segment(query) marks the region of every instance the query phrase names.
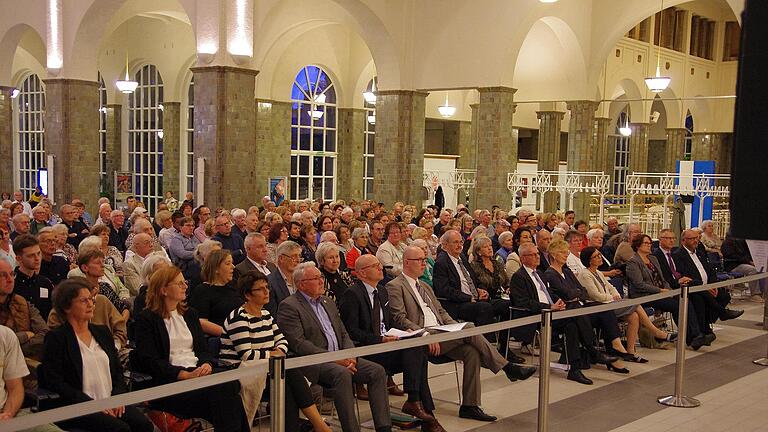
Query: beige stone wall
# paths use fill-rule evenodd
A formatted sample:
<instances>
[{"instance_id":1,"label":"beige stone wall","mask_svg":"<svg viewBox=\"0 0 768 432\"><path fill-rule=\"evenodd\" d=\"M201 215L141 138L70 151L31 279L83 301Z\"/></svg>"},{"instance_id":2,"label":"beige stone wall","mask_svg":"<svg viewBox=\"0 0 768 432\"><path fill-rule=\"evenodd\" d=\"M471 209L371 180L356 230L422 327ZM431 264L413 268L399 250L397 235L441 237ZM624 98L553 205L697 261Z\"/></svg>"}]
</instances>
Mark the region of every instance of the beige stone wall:
<instances>
[{"instance_id":1,"label":"beige stone wall","mask_svg":"<svg viewBox=\"0 0 768 432\"><path fill-rule=\"evenodd\" d=\"M338 108L338 139L336 180L337 178L336 193L337 197L347 200L354 199L363 199L363 158L365 138L366 109Z\"/></svg>"},{"instance_id":2,"label":"beige stone wall","mask_svg":"<svg viewBox=\"0 0 768 432\"><path fill-rule=\"evenodd\" d=\"M613 172L615 168L615 148L613 140L608 136L614 127L613 124L613 119L603 117L595 118L596 122L595 146L596 146L598 152L602 152L602 166L598 166L598 170L603 172L611 177L611 183L613 180Z\"/></svg>"},{"instance_id":3,"label":"beige stone wall","mask_svg":"<svg viewBox=\"0 0 768 432\"><path fill-rule=\"evenodd\" d=\"M46 79L46 108L44 117L45 127L44 134L46 153L54 156L54 201L58 206L76 197L82 199L90 213L95 211L99 193L99 99L97 82L65 79Z\"/></svg>"},{"instance_id":4,"label":"beige stone wall","mask_svg":"<svg viewBox=\"0 0 768 432\"><path fill-rule=\"evenodd\" d=\"M167 191L172 191L175 198L180 197L179 186L180 172L180 137L181 129L180 106L180 102L163 102L163 171L163 194Z\"/></svg>"},{"instance_id":5,"label":"beige stone wall","mask_svg":"<svg viewBox=\"0 0 768 432\"><path fill-rule=\"evenodd\" d=\"M194 89L195 111L194 122L195 158L205 157L204 201L211 207L223 206L229 208L236 206L246 206L257 201L259 188L256 181L256 160L259 153L272 157L269 152L257 152L255 131L256 117L254 99L255 76L259 73L254 70L221 66L191 68L195 83Z\"/></svg>"},{"instance_id":6,"label":"beige stone wall","mask_svg":"<svg viewBox=\"0 0 768 432\"><path fill-rule=\"evenodd\" d=\"M375 166L374 181L374 197L389 206L398 201L419 205L422 199L424 148L425 93L405 90L394 90L392 91L380 91L377 98L376 143L374 161Z\"/></svg>"},{"instance_id":7,"label":"beige stone wall","mask_svg":"<svg viewBox=\"0 0 768 432\"><path fill-rule=\"evenodd\" d=\"M14 189L13 150L12 109L12 100L10 95L13 88L1 86L0 89L0 192L10 192Z\"/></svg>"},{"instance_id":8,"label":"beige stone wall","mask_svg":"<svg viewBox=\"0 0 768 432\"><path fill-rule=\"evenodd\" d=\"M477 179L477 184L474 194L476 198L476 208L490 208L494 204L504 207L509 206L511 202L511 193L507 188L507 173L516 170L518 155L517 130L513 126L513 117L515 109L514 99L515 89L507 87L485 87L479 89L480 99L477 110L477 164L478 168Z\"/></svg>"},{"instance_id":9,"label":"beige stone wall","mask_svg":"<svg viewBox=\"0 0 768 432\"><path fill-rule=\"evenodd\" d=\"M255 99L256 119L256 152L252 158L255 169L254 178L258 198L269 194L268 181L269 177L285 176L287 179L290 175L291 104L287 102L278 102L270 100Z\"/></svg>"}]
</instances>

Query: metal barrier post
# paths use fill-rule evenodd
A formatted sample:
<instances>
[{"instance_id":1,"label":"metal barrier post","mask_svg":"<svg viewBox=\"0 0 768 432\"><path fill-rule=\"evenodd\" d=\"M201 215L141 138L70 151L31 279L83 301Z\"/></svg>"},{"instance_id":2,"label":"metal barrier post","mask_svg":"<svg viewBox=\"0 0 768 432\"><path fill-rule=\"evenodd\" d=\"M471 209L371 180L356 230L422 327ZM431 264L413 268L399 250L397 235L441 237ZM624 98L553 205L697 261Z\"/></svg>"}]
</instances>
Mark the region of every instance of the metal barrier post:
<instances>
[{"instance_id":1,"label":"metal barrier post","mask_svg":"<svg viewBox=\"0 0 768 432\"><path fill-rule=\"evenodd\" d=\"M681 294L679 300L678 338L676 348L675 386L673 395L660 397L656 400L661 404L669 406L690 408L697 407L701 405L700 401L682 394L683 388L684 369L688 315L688 301L689 287L686 285L681 287Z\"/></svg>"},{"instance_id":2,"label":"metal barrier post","mask_svg":"<svg viewBox=\"0 0 768 432\"><path fill-rule=\"evenodd\" d=\"M549 383L550 375L550 359L552 332L552 310L546 309L542 311L541 322L539 362L539 383L538 406L538 432L546 432L548 428Z\"/></svg>"},{"instance_id":3,"label":"metal barrier post","mask_svg":"<svg viewBox=\"0 0 768 432\"><path fill-rule=\"evenodd\" d=\"M284 417L285 419L285 408L284 404L285 396L285 368L284 357L280 356L276 356L269 359L270 389L270 407L271 411L270 420L270 428L271 432L284 432L285 428Z\"/></svg>"}]
</instances>

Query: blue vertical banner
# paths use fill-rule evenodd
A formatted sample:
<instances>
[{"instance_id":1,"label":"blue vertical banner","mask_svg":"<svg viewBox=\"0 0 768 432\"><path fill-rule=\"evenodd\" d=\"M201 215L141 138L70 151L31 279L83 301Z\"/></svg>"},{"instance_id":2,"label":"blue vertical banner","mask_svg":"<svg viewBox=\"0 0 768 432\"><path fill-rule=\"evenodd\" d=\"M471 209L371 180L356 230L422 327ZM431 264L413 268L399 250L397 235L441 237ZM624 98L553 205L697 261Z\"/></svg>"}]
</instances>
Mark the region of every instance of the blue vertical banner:
<instances>
[{"instance_id":1,"label":"blue vertical banner","mask_svg":"<svg viewBox=\"0 0 768 432\"><path fill-rule=\"evenodd\" d=\"M694 190L696 186L696 181L693 177L693 174L715 174L715 161L677 161L677 171L679 177L675 184L682 186L680 188ZM692 228L699 226L699 213L702 212L702 221L707 220L712 218L713 202L713 197L708 197L702 200L693 191L692 194L695 198L692 204L686 206L686 215L688 226ZM708 179L710 186L714 187L714 179Z\"/></svg>"}]
</instances>

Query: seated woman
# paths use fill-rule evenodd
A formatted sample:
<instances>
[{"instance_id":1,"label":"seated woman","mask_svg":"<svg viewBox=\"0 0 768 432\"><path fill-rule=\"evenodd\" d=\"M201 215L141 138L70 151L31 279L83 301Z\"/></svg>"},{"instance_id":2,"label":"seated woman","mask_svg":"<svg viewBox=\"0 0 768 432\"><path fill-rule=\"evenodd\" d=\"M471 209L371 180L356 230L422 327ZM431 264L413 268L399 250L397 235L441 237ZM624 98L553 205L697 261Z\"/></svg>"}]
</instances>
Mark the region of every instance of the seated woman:
<instances>
[{"instance_id":1,"label":"seated woman","mask_svg":"<svg viewBox=\"0 0 768 432\"><path fill-rule=\"evenodd\" d=\"M53 305L58 315L63 318L63 324L46 335L45 339L42 366L38 369L39 386L60 394L57 403L67 405L93 400L104 399L127 391L122 369L112 335L106 326L93 324L95 305L91 283L79 278L64 280L54 291ZM134 406L122 406L56 423L63 428L98 432L105 431L153 431L154 425Z\"/></svg>"},{"instance_id":2,"label":"seated woman","mask_svg":"<svg viewBox=\"0 0 768 432\"><path fill-rule=\"evenodd\" d=\"M531 231L531 228L526 225L515 230L512 241L512 251L507 256L505 264L505 268L508 279L521 267L521 264L519 256L517 252L520 245L526 243L533 243L533 235Z\"/></svg>"},{"instance_id":3,"label":"seated woman","mask_svg":"<svg viewBox=\"0 0 768 432\"><path fill-rule=\"evenodd\" d=\"M359 227L354 229L351 235L354 246L346 253L345 258L348 269L354 269L356 260L362 255L371 254L371 251L367 248L369 239L368 231L364 227Z\"/></svg>"},{"instance_id":4,"label":"seated woman","mask_svg":"<svg viewBox=\"0 0 768 432\"><path fill-rule=\"evenodd\" d=\"M431 255L431 251L429 246L426 240L422 238L418 238L413 241L411 245L412 246L418 247L424 251L426 259L426 266L423 274L419 278L419 280L423 281L431 287L433 286L433 277L435 261Z\"/></svg>"},{"instance_id":5,"label":"seated woman","mask_svg":"<svg viewBox=\"0 0 768 432\"><path fill-rule=\"evenodd\" d=\"M317 237L317 232L315 227L311 225L302 226L300 231L301 237L304 241L302 248L302 259L305 263L310 261L314 262L318 236Z\"/></svg>"},{"instance_id":6,"label":"seated woman","mask_svg":"<svg viewBox=\"0 0 768 432\"><path fill-rule=\"evenodd\" d=\"M115 302L116 307L122 311L122 306L118 305L120 301L124 302L126 305L130 305L129 299L130 295L130 291L122 282L112 266L107 264L107 256L103 253L102 240L99 236L90 236L81 241L78 250L77 268L71 269L68 274L68 277L87 277L80 264L80 256L88 254L92 251L97 251L101 252L103 264L101 270L101 274L98 278L99 283L103 284L105 288L111 290L113 294L102 293Z\"/></svg>"},{"instance_id":7,"label":"seated woman","mask_svg":"<svg viewBox=\"0 0 768 432\"><path fill-rule=\"evenodd\" d=\"M245 302L231 313L224 323L224 332L221 337L221 359L233 363L240 363L240 367L248 366L249 362L277 356L285 356L288 350L288 343L268 311L263 307L269 302L269 288L267 278L258 272L253 271L241 276L238 280L238 289ZM285 430L291 432L299 430L298 410L301 409L316 431L330 432L328 425L324 422L315 405L304 377L297 369L285 370ZM241 397L249 424L253 421L266 383L266 374L248 379L241 379Z\"/></svg>"},{"instance_id":8,"label":"seated woman","mask_svg":"<svg viewBox=\"0 0 768 432\"><path fill-rule=\"evenodd\" d=\"M567 309L571 309L583 307L589 299L586 290L581 285L571 270L565 265L569 252L568 244L562 240L556 240L551 243L548 248L550 259L550 266L544 273L544 281L548 283L550 290L567 304ZM621 343L617 319L615 314L611 311L605 311L591 314L589 316L593 326L601 328L603 332L603 338L621 358L635 357L628 353ZM608 370L624 374L630 373L628 369L624 368L620 360L606 365Z\"/></svg>"},{"instance_id":9,"label":"seated woman","mask_svg":"<svg viewBox=\"0 0 768 432\"><path fill-rule=\"evenodd\" d=\"M621 296L599 269L604 257L596 247L588 246L581 251L580 256L581 261L588 271L581 271L577 277L578 281L586 290L590 300L601 303L609 303L622 300ZM634 357L625 357L626 360L639 363L646 363L647 360L637 355L635 349L640 325L649 330L658 341L674 341L677 337L676 333L667 333L657 328L649 318L643 308L638 306L631 306L626 308L617 309L613 311L618 318L627 322L628 326L626 333L627 342L626 351Z\"/></svg>"},{"instance_id":10,"label":"seated woman","mask_svg":"<svg viewBox=\"0 0 768 432\"><path fill-rule=\"evenodd\" d=\"M207 348L207 344L196 311L185 304L187 285L180 270L174 266L167 266L160 269L152 275L147 293L146 309L137 316L135 324L136 346L131 355L132 366L137 371L151 375L156 386L212 374L212 357ZM240 387L238 382L227 382L221 384L171 396L153 401L151 405L161 410L167 410L181 416L203 418L212 423L216 431L235 432L250 430L238 392Z\"/></svg>"},{"instance_id":11,"label":"seated woman","mask_svg":"<svg viewBox=\"0 0 768 432\"><path fill-rule=\"evenodd\" d=\"M700 241L704 246L707 253L720 255L722 258L722 253L721 249L722 245L722 240L715 231L715 223L711 220L704 220L701 225L701 236Z\"/></svg>"},{"instance_id":12,"label":"seated woman","mask_svg":"<svg viewBox=\"0 0 768 432\"><path fill-rule=\"evenodd\" d=\"M276 252L277 248L280 244L288 239L288 229L282 223L278 223L271 226L267 239L268 240L267 247L267 261L276 264L277 260Z\"/></svg>"},{"instance_id":13,"label":"seated woman","mask_svg":"<svg viewBox=\"0 0 768 432\"><path fill-rule=\"evenodd\" d=\"M201 275L204 282L196 288L189 299L189 303L199 314L200 323L205 334L218 337L222 334L224 321L232 311L242 304L243 300L232 282L234 269L233 261L230 251L225 249L211 251L203 265Z\"/></svg>"},{"instance_id":14,"label":"seated woman","mask_svg":"<svg viewBox=\"0 0 768 432\"><path fill-rule=\"evenodd\" d=\"M513 251L514 232L506 231L501 233L498 237L498 241L500 246L496 252L496 259L503 263L506 263L508 257Z\"/></svg>"},{"instance_id":15,"label":"seated woman","mask_svg":"<svg viewBox=\"0 0 768 432\"><path fill-rule=\"evenodd\" d=\"M317 248L315 255L315 260L319 265L324 281L325 295L337 302L354 282L349 271L340 269L341 259L338 246L330 242L322 242Z\"/></svg>"}]
</instances>

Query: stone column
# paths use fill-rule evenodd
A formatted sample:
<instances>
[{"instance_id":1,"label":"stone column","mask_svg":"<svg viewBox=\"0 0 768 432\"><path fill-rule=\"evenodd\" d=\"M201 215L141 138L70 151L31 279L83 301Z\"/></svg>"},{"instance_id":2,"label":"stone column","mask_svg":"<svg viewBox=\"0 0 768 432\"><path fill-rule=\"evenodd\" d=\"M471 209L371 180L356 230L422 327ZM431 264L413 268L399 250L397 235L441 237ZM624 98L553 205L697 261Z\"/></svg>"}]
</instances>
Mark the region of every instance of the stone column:
<instances>
[{"instance_id":1,"label":"stone column","mask_svg":"<svg viewBox=\"0 0 768 432\"><path fill-rule=\"evenodd\" d=\"M600 117L595 119L596 123L595 145L598 155L602 154L601 160L601 164L596 165L596 171L601 171L613 178L613 174L615 167L615 145L613 140L610 136L610 132L614 130L613 119Z\"/></svg>"},{"instance_id":2,"label":"stone column","mask_svg":"<svg viewBox=\"0 0 768 432\"><path fill-rule=\"evenodd\" d=\"M179 183L180 179L180 132L181 134L180 102L163 102L163 137L162 141L163 147L163 194L166 191L172 191L175 197L180 197Z\"/></svg>"},{"instance_id":3,"label":"stone column","mask_svg":"<svg viewBox=\"0 0 768 432\"><path fill-rule=\"evenodd\" d=\"M14 158L13 151L13 138L12 103L11 93L14 87L0 86L0 172L3 173L0 177L0 191L11 192L14 190L14 169L13 162Z\"/></svg>"},{"instance_id":4,"label":"stone column","mask_svg":"<svg viewBox=\"0 0 768 432\"><path fill-rule=\"evenodd\" d=\"M602 158L595 143L595 112L598 106L598 102L586 100L567 102L567 108L571 113L569 125L567 156L567 170L579 172L600 170ZM575 193L573 201L573 209L576 215L576 219L590 220L590 196L586 193Z\"/></svg>"},{"instance_id":5,"label":"stone column","mask_svg":"<svg viewBox=\"0 0 768 432\"><path fill-rule=\"evenodd\" d=\"M257 192L256 199L270 194L268 179L272 177L283 177L290 178L291 170L291 160L290 156L291 146L290 140L291 134L291 104L287 102L280 102L262 99L255 99L256 117L256 148L262 157L258 157L253 160L255 172L254 179ZM290 197L290 191L286 191L286 197Z\"/></svg>"},{"instance_id":6,"label":"stone column","mask_svg":"<svg viewBox=\"0 0 768 432\"><path fill-rule=\"evenodd\" d=\"M648 162L649 134L650 125L647 123L630 123L631 133L629 144L629 174L636 172L647 172Z\"/></svg>"},{"instance_id":7,"label":"stone column","mask_svg":"<svg viewBox=\"0 0 768 432\"><path fill-rule=\"evenodd\" d=\"M46 108L44 116L45 127L44 138L47 155L54 155L54 171L52 180L55 184L53 201L59 206L77 197L83 201L88 211L94 214L99 196L99 107L98 82L70 79L44 79L46 87Z\"/></svg>"},{"instance_id":8,"label":"stone column","mask_svg":"<svg viewBox=\"0 0 768 432\"><path fill-rule=\"evenodd\" d=\"M444 130L444 148L446 154L460 155L456 162L456 169L476 170L476 161L475 142L472 135L473 131L471 122L461 121L443 122ZM469 191L469 206L474 209L475 201L475 196L474 191ZM462 189L458 198L458 202L465 203L465 190Z\"/></svg>"},{"instance_id":9,"label":"stone column","mask_svg":"<svg viewBox=\"0 0 768 432\"><path fill-rule=\"evenodd\" d=\"M678 160L683 160L685 149L685 140L687 129L685 128L666 128L667 135L666 150L666 171L672 173L676 173L676 164Z\"/></svg>"},{"instance_id":10,"label":"stone column","mask_svg":"<svg viewBox=\"0 0 768 432\"><path fill-rule=\"evenodd\" d=\"M730 167L730 151L728 151L728 160L723 160L723 149L728 147L726 143L729 134L721 133L699 132L694 132L692 138L692 150L691 159L695 161L698 160L713 160L716 164L715 172L720 173L727 172Z\"/></svg>"},{"instance_id":11,"label":"stone column","mask_svg":"<svg viewBox=\"0 0 768 432\"><path fill-rule=\"evenodd\" d=\"M507 173L516 170L518 155L518 136L517 131L513 126L513 116L515 111L514 96L516 89L508 87L478 87L480 101L477 110L477 165L478 169L475 193L476 199L476 207L490 209L494 204L504 207L510 206L512 197L507 187Z\"/></svg>"},{"instance_id":12,"label":"stone column","mask_svg":"<svg viewBox=\"0 0 768 432\"><path fill-rule=\"evenodd\" d=\"M733 133L717 133L721 141L719 158L716 161L716 173L730 174L731 172L732 155L733 137Z\"/></svg>"},{"instance_id":13,"label":"stone column","mask_svg":"<svg viewBox=\"0 0 768 432\"><path fill-rule=\"evenodd\" d=\"M114 202L114 172L121 170L121 151L122 115L121 110L123 105L115 104L106 105L106 143L105 166L107 190L107 194Z\"/></svg>"},{"instance_id":14,"label":"stone column","mask_svg":"<svg viewBox=\"0 0 768 432\"><path fill-rule=\"evenodd\" d=\"M367 119L367 113L366 109L338 108L338 149L336 177L337 181L337 197L347 200L354 199L363 199L363 159L365 140L365 123Z\"/></svg>"},{"instance_id":15,"label":"stone column","mask_svg":"<svg viewBox=\"0 0 768 432\"><path fill-rule=\"evenodd\" d=\"M537 117L540 121L539 125L538 144L538 158L537 169L540 171L558 171L559 163L561 126L565 113L558 111L537 111ZM559 202L559 193L556 191L546 192L544 197L543 212L553 212L557 210Z\"/></svg>"},{"instance_id":16,"label":"stone column","mask_svg":"<svg viewBox=\"0 0 768 432\"><path fill-rule=\"evenodd\" d=\"M195 83L194 90L194 158L205 158L204 203L213 208L220 206L231 208L235 206L247 206L256 202L260 189L255 180L256 168L256 160L264 158L272 159L276 156L268 151L262 151L255 146L256 114L254 99L255 78L259 71L248 69L224 66L191 67Z\"/></svg>"},{"instance_id":17,"label":"stone column","mask_svg":"<svg viewBox=\"0 0 768 432\"><path fill-rule=\"evenodd\" d=\"M390 206L397 201L418 205L423 201L422 185L423 181L425 118L425 102L427 93L407 90L380 90L377 95L376 111L376 143L374 159L375 170L374 175L374 195L378 201Z\"/></svg>"}]
</instances>

